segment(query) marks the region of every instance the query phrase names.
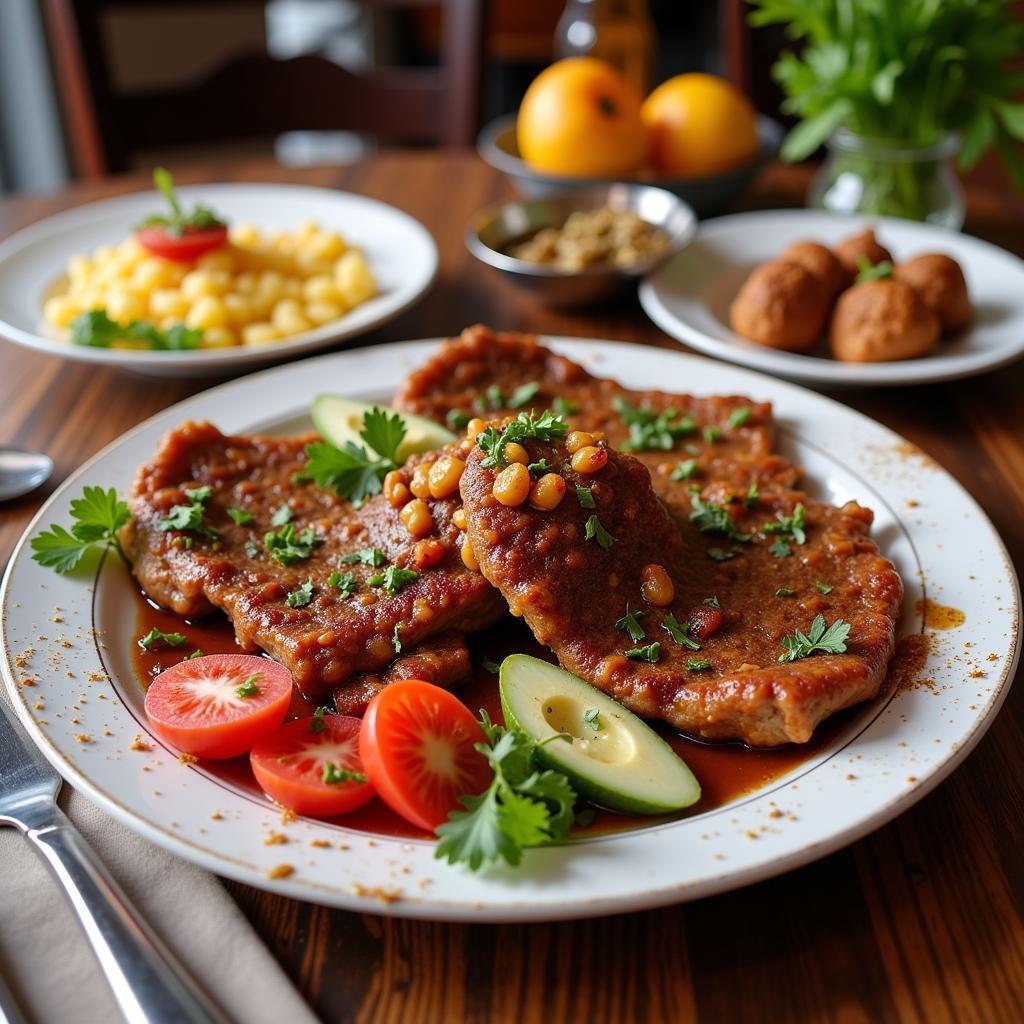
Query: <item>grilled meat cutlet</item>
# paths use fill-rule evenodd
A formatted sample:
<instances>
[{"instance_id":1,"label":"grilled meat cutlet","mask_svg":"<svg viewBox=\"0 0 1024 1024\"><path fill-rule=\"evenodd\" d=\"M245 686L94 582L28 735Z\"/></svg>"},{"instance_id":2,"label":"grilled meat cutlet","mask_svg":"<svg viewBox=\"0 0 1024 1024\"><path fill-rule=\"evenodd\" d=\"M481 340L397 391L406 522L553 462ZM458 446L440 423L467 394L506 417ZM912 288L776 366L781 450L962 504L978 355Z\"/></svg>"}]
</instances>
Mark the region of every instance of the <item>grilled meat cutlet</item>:
<instances>
[{"instance_id":1,"label":"grilled meat cutlet","mask_svg":"<svg viewBox=\"0 0 1024 1024\"><path fill-rule=\"evenodd\" d=\"M553 444L524 441L531 463L543 460L568 483L566 495L556 508L544 512L528 502L507 508L492 493L499 467L484 467L485 453L478 449L469 456L461 487L468 532L481 571L565 668L607 692L644 717L662 719L686 733L711 740L739 739L755 746L807 741L821 719L877 694L893 650L902 586L896 571L867 536L873 515L853 502L837 510L794 492L759 496L737 494L721 482L688 497L699 518L671 516L653 488L650 473L639 460L609 448L607 465L591 475L573 471L564 440ZM806 631L817 614L850 624L847 653L819 654L782 664L783 638L799 627ZM804 525L786 535L770 532L795 515ZM589 488L587 499L577 500L576 485Z\"/></svg>"},{"instance_id":2,"label":"grilled meat cutlet","mask_svg":"<svg viewBox=\"0 0 1024 1024\"><path fill-rule=\"evenodd\" d=\"M139 583L151 598L185 617L196 617L219 607L229 616L242 649L261 648L286 665L303 691L328 690L357 672L378 671L393 660L397 643L407 650L438 633L484 628L502 616L505 602L478 572L467 569L459 553L460 533L451 520L460 498L427 499L435 526L429 537L444 546L440 560L428 566L418 564L416 542L384 495L371 498L360 508L311 483L297 482L305 463L304 447L313 437L229 437L207 423L186 423L165 435L152 461L140 468L129 500L132 516L121 537ZM165 529L173 508L191 504L186 489L210 488L194 528ZM380 553L367 564L345 558L373 549ZM229 515L228 508L238 509L251 520L240 525ZM413 570L418 576L406 583L400 570ZM312 584L309 600L302 587ZM278 540L264 541L272 531Z\"/></svg>"}]
</instances>

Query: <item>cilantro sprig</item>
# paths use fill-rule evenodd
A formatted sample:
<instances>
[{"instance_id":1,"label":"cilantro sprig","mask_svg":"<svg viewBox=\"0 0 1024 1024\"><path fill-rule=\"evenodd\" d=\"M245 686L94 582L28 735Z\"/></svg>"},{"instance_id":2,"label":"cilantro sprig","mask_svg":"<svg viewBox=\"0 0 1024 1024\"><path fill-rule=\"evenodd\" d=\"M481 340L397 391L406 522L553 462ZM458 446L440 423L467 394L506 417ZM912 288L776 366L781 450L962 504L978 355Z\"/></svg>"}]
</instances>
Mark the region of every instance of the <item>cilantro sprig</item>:
<instances>
[{"instance_id":1,"label":"cilantro sprig","mask_svg":"<svg viewBox=\"0 0 1024 1024\"><path fill-rule=\"evenodd\" d=\"M178 531L195 533L212 541L219 540L219 533L205 521L206 503L212 495L212 489L209 485L193 488L182 488L187 502L174 505L168 514L158 520L158 529L163 532Z\"/></svg>"},{"instance_id":2,"label":"cilantro sprig","mask_svg":"<svg viewBox=\"0 0 1024 1024\"><path fill-rule=\"evenodd\" d=\"M294 523L289 523L278 530L265 533L263 541L264 550L270 554L281 564L290 565L309 558L316 547L324 542L316 535L312 526L306 526L301 532L297 532Z\"/></svg>"},{"instance_id":3,"label":"cilantro sprig","mask_svg":"<svg viewBox=\"0 0 1024 1024\"><path fill-rule=\"evenodd\" d=\"M639 621L646 612L632 609L627 601L625 613L615 624L615 628L626 632L635 644L646 638L646 631Z\"/></svg>"},{"instance_id":4,"label":"cilantro sprig","mask_svg":"<svg viewBox=\"0 0 1024 1024\"><path fill-rule=\"evenodd\" d=\"M842 619L837 619L832 625L827 627L825 617L819 614L815 616L807 633L798 629L791 635L786 636L781 640L785 652L777 658L780 663L792 662L818 653L841 654L847 650L846 642L848 638L851 626Z\"/></svg>"},{"instance_id":5,"label":"cilantro sprig","mask_svg":"<svg viewBox=\"0 0 1024 1024\"><path fill-rule=\"evenodd\" d=\"M143 341L150 350L171 351L192 350L199 347L203 337L203 330L186 327L185 323L174 324L165 330L145 321L133 320L123 325L110 318L104 308L96 308L78 314L70 323L70 340L72 344L86 347L109 348L119 340Z\"/></svg>"},{"instance_id":6,"label":"cilantro sprig","mask_svg":"<svg viewBox=\"0 0 1024 1024\"><path fill-rule=\"evenodd\" d=\"M776 512L776 520L764 524L761 529L764 534L776 534L791 537L796 544L803 546L806 542L805 522L806 512L804 504L800 503L795 506L792 515L787 516Z\"/></svg>"},{"instance_id":7,"label":"cilantro sprig","mask_svg":"<svg viewBox=\"0 0 1024 1024\"><path fill-rule=\"evenodd\" d=\"M35 561L62 574L69 573L77 567L86 553L96 544L112 546L127 565L128 559L119 541L118 532L131 516L127 504L119 499L114 489L105 490L96 486L86 486L81 497L71 501L70 510L74 522L70 530L56 525L34 537L30 543Z\"/></svg>"},{"instance_id":8,"label":"cilantro sprig","mask_svg":"<svg viewBox=\"0 0 1024 1024\"><path fill-rule=\"evenodd\" d=\"M574 808L577 796L566 776L560 772L541 769L536 758L538 744L524 732L494 724L485 711L481 711L480 724L487 742L475 744L476 749L486 758L494 773L489 788L477 795L464 795L459 799L465 809L450 812L449 820L435 829L439 839L434 855L451 863L464 863L474 872L484 864L502 861L514 866L521 862L523 848L566 840L574 820ZM551 739L557 741L563 737L558 734Z\"/></svg>"},{"instance_id":9,"label":"cilantro sprig","mask_svg":"<svg viewBox=\"0 0 1024 1024\"><path fill-rule=\"evenodd\" d=\"M613 398L613 407L629 430L629 438L619 446L624 451L662 450L669 451L674 447L677 439L695 433L698 427L690 415L677 417L675 410L670 408L658 413L645 407L633 406L620 396Z\"/></svg>"},{"instance_id":10,"label":"cilantro sprig","mask_svg":"<svg viewBox=\"0 0 1024 1024\"><path fill-rule=\"evenodd\" d=\"M153 214L137 225L138 228L155 227L162 228L170 237L179 238L189 229L202 230L226 227L226 222L218 216L208 207L198 204L189 211L185 211L181 206L175 191L172 175L164 168L156 167L153 173L153 183L166 199L170 210L170 214Z\"/></svg>"},{"instance_id":11,"label":"cilantro sprig","mask_svg":"<svg viewBox=\"0 0 1024 1024\"><path fill-rule=\"evenodd\" d=\"M485 468L497 468L506 465L505 450L510 443L533 439L548 443L564 436L568 431L568 425L564 419L548 410L537 415L533 412L520 412L517 418L501 428L492 425L477 435L477 446L487 455L480 464Z\"/></svg>"},{"instance_id":12,"label":"cilantro sprig","mask_svg":"<svg viewBox=\"0 0 1024 1024\"><path fill-rule=\"evenodd\" d=\"M721 534L731 540L742 543L748 543L752 537L740 533L728 511L723 505L701 499L699 487L692 487L691 492L691 510L690 519L698 528L701 532Z\"/></svg>"},{"instance_id":13,"label":"cilantro sprig","mask_svg":"<svg viewBox=\"0 0 1024 1024\"><path fill-rule=\"evenodd\" d=\"M183 646L187 642L185 636L179 632L165 633L154 626L147 634L138 640L138 645L147 651L164 646L175 647Z\"/></svg>"},{"instance_id":14,"label":"cilantro sprig","mask_svg":"<svg viewBox=\"0 0 1024 1024\"><path fill-rule=\"evenodd\" d=\"M342 497L358 505L381 491L383 480L387 473L397 468L397 451L406 435L406 427L400 415L375 406L363 414L362 426L359 435L365 444L360 445L348 440L341 449L325 441L313 442L305 447L307 462L299 478L313 480L320 489L333 489Z\"/></svg>"}]
</instances>

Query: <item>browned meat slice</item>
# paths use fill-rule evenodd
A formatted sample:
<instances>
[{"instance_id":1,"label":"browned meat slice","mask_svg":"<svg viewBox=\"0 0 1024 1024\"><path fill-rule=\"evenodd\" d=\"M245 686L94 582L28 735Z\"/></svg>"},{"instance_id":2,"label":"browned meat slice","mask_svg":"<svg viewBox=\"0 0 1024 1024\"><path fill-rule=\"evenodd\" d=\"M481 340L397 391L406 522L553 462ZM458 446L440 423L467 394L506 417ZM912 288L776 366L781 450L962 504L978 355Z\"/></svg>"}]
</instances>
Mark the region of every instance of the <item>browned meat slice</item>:
<instances>
[{"instance_id":1,"label":"browned meat slice","mask_svg":"<svg viewBox=\"0 0 1024 1024\"><path fill-rule=\"evenodd\" d=\"M566 419L575 429L603 431L613 446L630 442L632 410L651 413L650 419L666 412L665 429L633 427L634 456L650 468L660 495L670 501L677 488L669 476L680 464L692 462L694 478L726 480L745 490L754 479L762 489L793 487L800 478L800 470L773 453L774 428L770 403L757 403L741 396L696 396L626 389L615 381L592 376L586 369L540 345L534 336L515 333L496 333L480 325L466 329L460 337L447 341L423 367L409 375L396 396L395 406L445 423L452 412L466 417L507 413L513 400L527 408L566 410Z\"/></svg>"},{"instance_id":2,"label":"browned meat slice","mask_svg":"<svg viewBox=\"0 0 1024 1024\"><path fill-rule=\"evenodd\" d=\"M508 508L493 496L496 468L484 468L485 452L473 451L461 482L468 533L482 572L503 594L513 614L522 616L540 642L552 648L565 668L593 683L645 717L664 719L684 732L711 740L740 739L755 746L807 741L818 722L831 713L876 695L891 655L902 587L897 573L868 537L872 513L852 503L841 509L826 507L793 491L760 498L732 492L727 484L713 484L694 505L701 519L668 516L644 464L611 449L606 467L586 476L571 469L565 444L550 445L525 441L531 463L543 458L567 480L566 496L553 511L540 511L528 502ZM819 613L831 624L840 618L850 625L847 653L814 655L780 665L783 638L800 628L806 632ZM591 510L577 499L576 485L590 488ZM786 532L777 516L798 516ZM797 502L806 507L802 534Z\"/></svg>"},{"instance_id":3,"label":"browned meat slice","mask_svg":"<svg viewBox=\"0 0 1024 1024\"><path fill-rule=\"evenodd\" d=\"M186 617L201 615L215 607L227 612L243 649L262 648L288 667L303 690L326 690L357 672L378 670L394 659L396 637L408 649L440 632L480 629L501 617L505 603L478 572L467 569L459 554L460 531L451 522L459 497L427 500L434 526L424 541L414 541L396 509L380 494L360 509L311 483L296 483L294 477L303 469L306 438L228 437L209 424L186 423L166 435L152 461L140 469L129 502L133 515L121 538L141 585L151 597ZM215 539L200 529L161 530L161 519L188 499L183 488L211 488L203 504L202 526L216 531ZM294 531L291 549L278 552L288 564L266 549L264 536L269 531ZM345 563L344 556L375 548L384 564ZM355 592L347 596L343 581L331 574L353 573ZM245 521L241 525L228 516L230 507ZM399 569L419 574L405 581ZM311 583L311 597L301 590Z\"/></svg>"},{"instance_id":4,"label":"browned meat slice","mask_svg":"<svg viewBox=\"0 0 1024 1024\"><path fill-rule=\"evenodd\" d=\"M472 672L469 652L463 634L447 633L426 641L411 651L396 658L382 674L368 673L357 676L336 688L333 693L336 709L341 714L362 716L370 700L387 685L400 680L417 679L450 689L467 680Z\"/></svg>"}]
</instances>

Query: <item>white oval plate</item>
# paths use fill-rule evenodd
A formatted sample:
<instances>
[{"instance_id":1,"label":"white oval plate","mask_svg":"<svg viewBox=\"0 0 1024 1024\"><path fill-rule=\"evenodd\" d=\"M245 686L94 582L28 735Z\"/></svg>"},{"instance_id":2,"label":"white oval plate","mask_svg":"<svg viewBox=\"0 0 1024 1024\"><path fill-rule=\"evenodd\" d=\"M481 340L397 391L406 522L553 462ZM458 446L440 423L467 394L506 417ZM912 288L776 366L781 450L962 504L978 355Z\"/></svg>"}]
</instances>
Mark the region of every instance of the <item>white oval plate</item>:
<instances>
[{"instance_id":1,"label":"white oval plate","mask_svg":"<svg viewBox=\"0 0 1024 1024\"><path fill-rule=\"evenodd\" d=\"M150 753L130 750L134 736L144 734L143 693L129 666L135 619L131 578L115 557L107 557L98 572L65 579L31 561L27 538L45 526L69 521L69 503L87 483L127 491L138 465L150 456L161 433L186 418L210 418L228 432L297 428L307 423L308 402L327 380L353 396L381 400L392 394L401 377L435 351L433 341L370 348L297 363L215 388L167 410L129 432L82 467L46 502L14 553L1 593L5 679L17 712L46 756L67 779L119 819L149 839L222 875L299 898L364 911L434 919L543 920L629 911L696 898L770 876L831 852L889 820L929 791L965 757L998 712L1017 660L1019 590L1007 553L984 514L963 489L932 460L880 425L828 399L771 378L681 354L615 343L554 339L554 348L630 386L748 395L776 403L782 451L805 466L819 496L839 503L855 497L876 510L875 536L907 581L903 632L921 631L917 602L926 595L965 612L965 627L931 635L925 686L911 687L864 707L827 749L786 777L721 809L667 824L527 852L521 868L472 873L434 860L434 843L379 837L307 819L282 827L274 807L194 767L185 765L153 739ZM282 862L294 866L294 875L271 882L265 873ZM264 845L271 829L287 833L287 845ZM329 841L331 849L310 847L313 839Z\"/></svg>"},{"instance_id":2,"label":"white oval plate","mask_svg":"<svg viewBox=\"0 0 1024 1024\"><path fill-rule=\"evenodd\" d=\"M178 191L185 205L203 202L232 222L251 222L263 230L295 229L305 219L340 232L350 244L363 249L379 286L379 294L337 320L300 335L268 345L179 352L137 351L76 346L43 334L41 307L48 290L63 273L73 255L91 253L97 246L122 242L141 219L166 203L155 191L129 194L64 211L21 230L0 244L0 337L61 358L113 365L155 376L205 376L226 375L288 359L370 331L399 315L423 296L435 280L439 256L432 236L416 219L392 206L355 194L314 187L273 184L210 184L180 187Z\"/></svg>"},{"instance_id":3,"label":"white oval plate","mask_svg":"<svg viewBox=\"0 0 1024 1024\"><path fill-rule=\"evenodd\" d=\"M794 380L830 386L893 385L916 384L969 377L1008 364L1024 355L1024 262L1011 253L975 238L936 226L892 218L836 215L810 209L743 213L703 222L693 243L649 276L640 287L640 301L647 315L670 336L708 355ZM729 327L728 308L751 270L759 263L776 258L791 242L813 239L829 246L871 225L882 243L899 262L924 252L942 252L955 258L963 269L976 315L974 324L958 336L942 339L934 353L921 359L869 364L845 363L832 359L824 341L810 354L784 352L756 344L737 335Z\"/></svg>"}]
</instances>

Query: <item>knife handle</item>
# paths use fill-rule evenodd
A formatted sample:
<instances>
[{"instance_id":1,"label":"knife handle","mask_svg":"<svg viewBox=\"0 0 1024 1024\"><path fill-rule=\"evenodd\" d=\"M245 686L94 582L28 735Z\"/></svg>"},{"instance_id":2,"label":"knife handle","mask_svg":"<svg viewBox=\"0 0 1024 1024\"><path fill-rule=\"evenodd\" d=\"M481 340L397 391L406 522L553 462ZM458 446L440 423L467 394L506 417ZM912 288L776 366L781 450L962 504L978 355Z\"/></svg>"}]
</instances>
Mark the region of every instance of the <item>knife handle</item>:
<instances>
[{"instance_id":1,"label":"knife handle","mask_svg":"<svg viewBox=\"0 0 1024 1024\"><path fill-rule=\"evenodd\" d=\"M129 1024L231 1024L227 1018L189 976L173 955L146 925L113 878L71 822L60 811L43 826L28 829L25 834L64 889L94 951L119 1006Z\"/></svg>"}]
</instances>

